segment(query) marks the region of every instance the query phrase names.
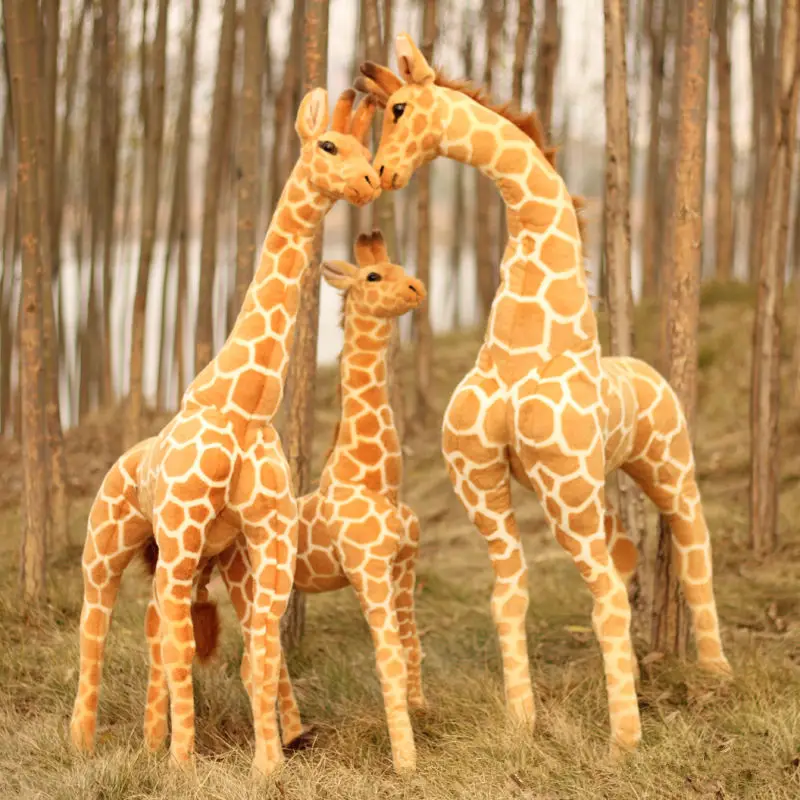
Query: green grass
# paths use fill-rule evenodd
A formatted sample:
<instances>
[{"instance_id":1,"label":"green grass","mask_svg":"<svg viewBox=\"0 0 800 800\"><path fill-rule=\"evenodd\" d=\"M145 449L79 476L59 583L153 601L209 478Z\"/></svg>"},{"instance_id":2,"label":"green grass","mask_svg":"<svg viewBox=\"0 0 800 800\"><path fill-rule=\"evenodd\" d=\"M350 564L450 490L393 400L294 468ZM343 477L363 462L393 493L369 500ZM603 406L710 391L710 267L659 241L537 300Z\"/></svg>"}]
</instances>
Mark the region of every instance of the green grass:
<instances>
[{"instance_id":1,"label":"green grass","mask_svg":"<svg viewBox=\"0 0 800 800\"><path fill-rule=\"evenodd\" d=\"M644 734L640 750L619 764L607 756L608 720L600 654L589 628L590 599L574 567L548 536L535 501L515 490L531 573L531 607L527 621L538 718L534 734L509 729L503 714L500 658L489 610L491 573L483 542L469 524L446 479L435 434L420 431L409 442L406 497L424 524L416 606L424 647L423 678L431 709L414 716L419 771L405 780L392 774L389 742L368 633L351 590L309 599L306 634L290 665L304 719L320 731L314 749L292 757L274 779L257 788L248 779L252 737L249 707L237 673L242 644L227 606L221 652L211 664L196 669L198 775L196 784L170 772L165 756L151 757L143 751L141 729L147 673L142 619L149 593L142 571L133 567L124 579L109 642L100 711L97 755L88 760L73 753L66 734L77 669L77 628L81 598L78 546L58 555L49 566L49 605L36 613L19 605L17 595L18 512L10 506L0 513L0 686L0 797L108 800L127 798L335 798L486 799L637 798L795 798L800 796L800 553L800 413L785 407L780 553L757 563L746 550L748 348L751 311L734 298L714 302L704 317L700 348L710 354L701 368L697 451L707 515L713 532L717 593L726 647L736 673L733 682L721 685L691 666L663 658L644 667L639 692ZM71 434L68 449L78 484L72 518L76 542L82 538L92 477L113 454L114 441L98 420L91 429ZM473 360L478 339L444 336L436 345L436 402L441 412L453 386ZM327 403L318 421L318 455L327 448L333 416ZM330 401L332 375L324 374L319 393ZM642 329L639 341L654 341L652 330Z\"/></svg>"}]
</instances>

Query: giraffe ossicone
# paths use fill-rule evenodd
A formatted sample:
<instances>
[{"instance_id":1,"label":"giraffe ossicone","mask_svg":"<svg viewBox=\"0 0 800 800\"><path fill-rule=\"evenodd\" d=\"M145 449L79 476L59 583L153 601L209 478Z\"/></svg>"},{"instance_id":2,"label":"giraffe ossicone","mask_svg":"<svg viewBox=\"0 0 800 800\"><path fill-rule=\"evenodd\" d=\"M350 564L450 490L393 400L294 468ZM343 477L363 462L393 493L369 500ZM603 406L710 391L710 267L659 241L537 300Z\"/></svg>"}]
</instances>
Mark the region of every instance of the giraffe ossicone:
<instances>
[{"instance_id":1,"label":"giraffe ossicone","mask_svg":"<svg viewBox=\"0 0 800 800\"><path fill-rule=\"evenodd\" d=\"M668 383L647 364L632 358L601 358L596 321L588 292L577 209L555 167L554 151L546 148L538 118L492 103L480 90L467 83L448 80L430 67L408 34L396 39L396 56L403 80L386 67L365 61L356 85L386 108L380 144L374 162L384 189L403 188L418 168L440 155L474 166L494 182L506 205L509 236L484 340L475 366L456 387L444 416L442 444L450 479L471 520L486 539L494 573L491 607L501 647L507 708L512 718L532 727L535 717L525 626L528 605L527 568L511 499L511 476L536 493L555 538L569 552L594 598L593 625L603 653L613 748L634 748L641 736L626 584L635 569L636 548L622 528L618 515L605 504L604 484L607 473L619 467L633 477L668 520L679 561L679 578L692 613L700 665L722 673L731 671L723 654L712 587L709 533L702 513L689 434L682 410Z\"/></svg>"},{"instance_id":2,"label":"giraffe ossicone","mask_svg":"<svg viewBox=\"0 0 800 800\"><path fill-rule=\"evenodd\" d=\"M415 566L419 544L419 524L415 513L399 499L402 477L402 454L388 394L387 354L396 318L418 307L426 297L423 284L390 261L382 235L376 230L370 235L360 235L355 244L356 264L329 260L322 263L322 275L328 283L343 292L344 344L340 360L341 413L333 444L322 473L318 490L298 499L300 523L294 587L306 593L320 593L353 586L372 634L391 743L394 767L399 772L414 770L416 757L408 709L424 706L420 667L422 655L414 613ZM243 630L245 642L251 640L253 578L246 541L241 537L209 563L216 561ZM291 748L305 733L285 661L281 666L278 704L284 745ZM241 675L250 692L254 691L251 662L245 646ZM148 702L147 715L150 724L166 725L165 713L154 703ZM197 596L205 600L210 568L202 572ZM148 697L156 698L151 686Z\"/></svg>"},{"instance_id":3,"label":"giraffe ossicone","mask_svg":"<svg viewBox=\"0 0 800 800\"><path fill-rule=\"evenodd\" d=\"M194 748L194 706L191 670L195 649L191 610L194 576L242 534L254 578L248 655L252 670L252 705L255 733L254 773L269 774L283 760L275 711L281 662L279 623L293 582L299 518L288 466L272 421L282 400L303 275L310 264L320 223L338 198L362 205L380 194L379 181L364 143L376 108L370 99L354 108L355 94L351 89L338 98L329 128L327 91L317 88L303 97L295 122L301 145L300 155L281 194L264 241L256 271L232 331L219 352L186 389L178 412L159 434L136 445L120 457L104 479L91 509L83 558L84 600L80 626L80 677L70 728L73 744L84 752L93 750L104 646L122 573L136 553L158 546L152 598L145 623L151 658L148 708L157 711L145 724L145 743L155 748L165 741L167 708L171 715L171 755L173 763L191 768Z\"/></svg>"}]
</instances>

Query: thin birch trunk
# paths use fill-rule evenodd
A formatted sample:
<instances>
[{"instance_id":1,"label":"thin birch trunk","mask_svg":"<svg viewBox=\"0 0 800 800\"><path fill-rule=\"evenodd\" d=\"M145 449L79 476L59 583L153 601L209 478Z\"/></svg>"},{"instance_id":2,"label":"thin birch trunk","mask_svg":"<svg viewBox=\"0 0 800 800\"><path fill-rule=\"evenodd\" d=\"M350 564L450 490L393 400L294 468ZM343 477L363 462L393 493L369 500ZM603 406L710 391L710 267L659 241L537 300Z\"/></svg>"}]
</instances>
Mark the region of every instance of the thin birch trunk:
<instances>
[{"instance_id":1,"label":"thin birch trunk","mask_svg":"<svg viewBox=\"0 0 800 800\"><path fill-rule=\"evenodd\" d=\"M787 256L789 213L800 78L800 0L784 0L781 20L780 57L777 63L777 91L774 95L774 117L768 128L772 136L769 171L766 177L763 214L764 228L759 255L758 294L753 336L751 422L750 540L755 554L762 557L774 551L778 542L778 507L780 475L779 440L780 380L784 276Z\"/></svg>"},{"instance_id":2,"label":"thin birch trunk","mask_svg":"<svg viewBox=\"0 0 800 800\"><path fill-rule=\"evenodd\" d=\"M554 81L558 62L560 46L560 30L558 0L544 0L544 15L538 36L535 81L535 103L538 114L544 129L547 140L551 138Z\"/></svg>"},{"instance_id":3,"label":"thin birch trunk","mask_svg":"<svg viewBox=\"0 0 800 800\"><path fill-rule=\"evenodd\" d=\"M163 142L167 25L169 0L160 0L152 56L150 60L151 78L147 91L142 91L145 101L144 113L145 119L144 163L142 179L142 209L141 242L133 313L130 364L130 393L128 406L127 445L131 446L141 438L141 420L143 405L144 350L147 297L158 215L159 181Z\"/></svg>"},{"instance_id":4,"label":"thin birch trunk","mask_svg":"<svg viewBox=\"0 0 800 800\"><path fill-rule=\"evenodd\" d=\"M213 352L213 299L216 269L220 193L222 186L223 158L223 147L230 108L231 90L235 52L236 0L225 0L223 10L219 44L217 70L211 115L207 163L205 177L202 223L199 288L198 293L194 373L199 373L211 360Z\"/></svg>"},{"instance_id":5,"label":"thin birch trunk","mask_svg":"<svg viewBox=\"0 0 800 800\"><path fill-rule=\"evenodd\" d=\"M675 193L671 212L674 217L673 263L670 283L662 289L670 295L671 314L669 322L670 356L668 377L682 405L691 431L696 409L700 269L702 264L704 174L709 62L709 42L713 3L708 0L685 0L680 53L680 82ZM677 574L679 554L673 549L669 528L662 517L660 526L653 596L651 642L653 650L685 656L688 639L688 613L684 599L679 595Z\"/></svg>"},{"instance_id":6,"label":"thin birch trunk","mask_svg":"<svg viewBox=\"0 0 800 800\"><path fill-rule=\"evenodd\" d=\"M22 422L22 466L24 486L21 514L23 525L20 578L22 594L26 605L39 605L45 600L45 576L48 518L48 474L43 381L42 278L44 269L40 233L42 219L38 161L42 156L37 139L37 126L40 122L37 106L41 84L39 78L39 46L37 6L25 0L4 0L3 9L18 159L17 178L22 260L22 291L20 301L20 367Z\"/></svg>"},{"instance_id":7,"label":"thin birch trunk","mask_svg":"<svg viewBox=\"0 0 800 800\"><path fill-rule=\"evenodd\" d=\"M718 130L717 152L718 157L716 201L716 224L715 228L716 244L716 278L721 281L730 281L733 275L734 245L733 214L733 181L734 159L732 136L732 124L731 57L728 43L730 27L728 12L729 8L729 0L716 0L715 26L716 30L716 69L718 104L717 126Z\"/></svg>"},{"instance_id":8,"label":"thin birch trunk","mask_svg":"<svg viewBox=\"0 0 800 800\"><path fill-rule=\"evenodd\" d=\"M322 225L315 238L314 250L309 268L303 278L293 354L289 369L291 392L287 422L288 459L297 496L307 493L311 486L311 464L314 429L314 407L319 316L320 266L323 232ZM304 13L305 64L303 88L306 92L317 86L325 86L327 79L329 0L306 0ZM305 622L305 600L303 595L293 590L281 626L283 646L290 649L297 646L302 638Z\"/></svg>"}]
</instances>

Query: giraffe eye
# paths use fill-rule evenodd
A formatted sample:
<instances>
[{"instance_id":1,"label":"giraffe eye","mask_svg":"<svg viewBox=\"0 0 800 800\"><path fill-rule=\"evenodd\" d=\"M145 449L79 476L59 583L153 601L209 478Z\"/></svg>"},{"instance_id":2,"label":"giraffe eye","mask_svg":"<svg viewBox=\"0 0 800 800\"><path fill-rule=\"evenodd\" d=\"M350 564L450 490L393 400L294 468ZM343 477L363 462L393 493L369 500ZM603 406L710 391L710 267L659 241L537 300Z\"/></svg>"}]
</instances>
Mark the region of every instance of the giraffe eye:
<instances>
[{"instance_id":1,"label":"giraffe eye","mask_svg":"<svg viewBox=\"0 0 800 800\"><path fill-rule=\"evenodd\" d=\"M406 103L397 103L392 106L392 112L394 119L395 124L403 114L406 107Z\"/></svg>"},{"instance_id":2,"label":"giraffe eye","mask_svg":"<svg viewBox=\"0 0 800 800\"><path fill-rule=\"evenodd\" d=\"M333 142L326 140L319 142L319 147L324 151L332 155L336 155L338 151L336 146Z\"/></svg>"},{"instance_id":3,"label":"giraffe eye","mask_svg":"<svg viewBox=\"0 0 800 800\"><path fill-rule=\"evenodd\" d=\"M370 272L367 276L366 280L370 282L377 282L382 280L381 275L375 272Z\"/></svg>"}]
</instances>

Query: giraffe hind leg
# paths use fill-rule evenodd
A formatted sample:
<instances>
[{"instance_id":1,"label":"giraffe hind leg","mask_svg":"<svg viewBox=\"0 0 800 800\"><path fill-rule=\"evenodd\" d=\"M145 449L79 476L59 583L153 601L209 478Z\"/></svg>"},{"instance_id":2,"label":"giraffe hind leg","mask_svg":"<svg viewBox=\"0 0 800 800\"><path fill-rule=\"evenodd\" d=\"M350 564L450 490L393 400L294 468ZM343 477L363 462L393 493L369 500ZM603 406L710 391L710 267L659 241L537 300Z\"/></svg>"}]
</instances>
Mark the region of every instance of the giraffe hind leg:
<instances>
[{"instance_id":1,"label":"giraffe hind leg","mask_svg":"<svg viewBox=\"0 0 800 800\"><path fill-rule=\"evenodd\" d=\"M141 516L135 505L134 490L131 476L135 471L134 455L125 455L109 471L90 511L87 535L82 558L84 596L80 624L80 652L78 688L71 718L70 733L73 745L81 751L92 752L94 748L99 692L106 640L122 574L136 553L140 551L151 531L150 524Z\"/></svg>"},{"instance_id":2,"label":"giraffe hind leg","mask_svg":"<svg viewBox=\"0 0 800 800\"><path fill-rule=\"evenodd\" d=\"M703 512L696 476L689 432L675 396L667 385L651 418L659 420L658 429L648 438L648 446L623 468L634 478L668 522L678 567L678 577L684 596L691 611L700 667L711 672L730 674L731 668L723 652L713 588L710 536Z\"/></svg>"}]
</instances>

